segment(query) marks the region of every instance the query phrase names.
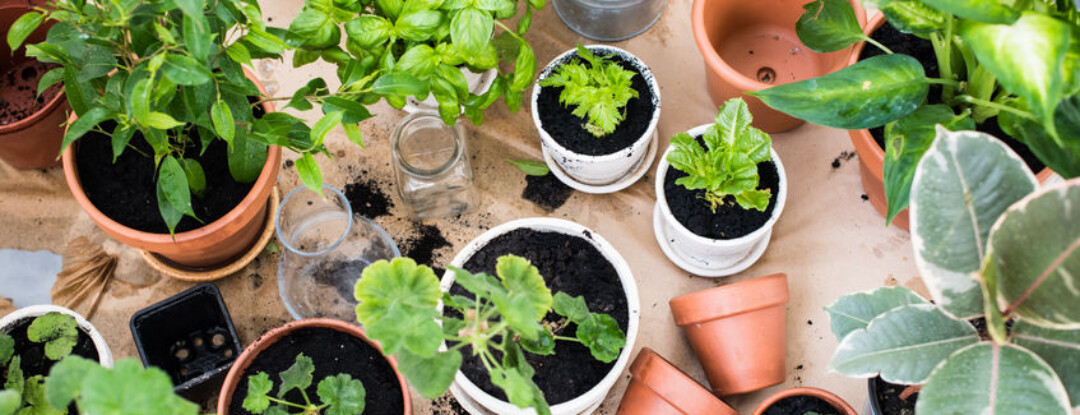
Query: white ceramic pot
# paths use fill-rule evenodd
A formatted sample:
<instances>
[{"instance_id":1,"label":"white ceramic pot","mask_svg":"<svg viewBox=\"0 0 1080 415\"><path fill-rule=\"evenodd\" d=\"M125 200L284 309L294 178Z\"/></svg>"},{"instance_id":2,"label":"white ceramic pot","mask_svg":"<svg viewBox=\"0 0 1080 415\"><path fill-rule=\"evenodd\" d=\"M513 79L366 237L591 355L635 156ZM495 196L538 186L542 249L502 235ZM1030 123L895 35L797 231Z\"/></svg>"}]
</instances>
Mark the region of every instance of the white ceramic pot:
<instances>
[{"instance_id":1,"label":"white ceramic pot","mask_svg":"<svg viewBox=\"0 0 1080 415\"><path fill-rule=\"evenodd\" d=\"M572 49L560 55L550 62L541 72L534 86L531 101L531 110L534 123L540 135L542 147L566 174L579 182L589 185L605 185L613 183L622 178L646 156L649 144L655 134L661 110L660 88L651 71L639 58L620 48L602 45L589 45L588 49L600 55L616 54L635 67L646 82L652 92L655 108L645 132L630 146L611 154L595 156L576 153L559 144L541 125L537 102L541 88L539 81L549 77L557 67L577 56L576 49Z\"/></svg>"},{"instance_id":2,"label":"white ceramic pot","mask_svg":"<svg viewBox=\"0 0 1080 415\"><path fill-rule=\"evenodd\" d=\"M772 228L780 216L785 206L788 184L784 167L775 149L770 149L772 158L779 176L779 193L776 199L776 205L769 220L760 228L744 236L734 239L712 239L695 234L679 222L673 215L667 203L664 188L665 179L669 166L667 156L673 149L669 146L658 163L655 186L661 230L666 235L656 238L665 250L673 252L679 259L673 258L680 267L703 276L724 276L738 273L752 265L762 253L771 236ZM688 133L695 137L703 135L712 124L705 124L692 129Z\"/></svg>"},{"instance_id":3,"label":"white ceramic pot","mask_svg":"<svg viewBox=\"0 0 1080 415\"><path fill-rule=\"evenodd\" d=\"M479 250L494 238L517 229L530 229L539 231L556 232L584 238L600 251L613 266L618 273L627 302L628 310L628 323L626 333L626 343L610 372L596 385L585 393L569 401L551 406L552 415L567 415L590 414L599 406L626 368L638 333L640 312L640 302L635 281L629 266L620 254L605 240L599 234L575 222L550 218L527 218L508 222L490 229L472 241L454 257L451 265L461 267ZM458 399L469 404L466 408L474 415L533 415L537 412L532 409L521 409L510 403L496 398L485 392L468 379L463 373L459 371L451 388ZM448 291L454 282L454 273L448 271L442 278L441 285L442 291Z\"/></svg>"},{"instance_id":4,"label":"white ceramic pot","mask_svg":"<svg viewBox=\"0 0 1080 415\"><path fill-rule=\"evenodd\" d=\"M486 71L481 73L475 73L465 67L461 67L461 71L465 76L469 89L470 93L477 95L485 93L491 86L498 74L495 68ZM409 96L405 105L402 109L410 114L421 111L431 111L438 112L438 103L433 94L429 94L425 100L419 102L415 97Z\"/></svg>"},{"instance_id":5,"label":"white ceramic pot","mask_svg":"<svg viewBox=\"0 0 1080 415\"><path fill-rule=\"evenodd\" d=\"M0 333L8 334L15 324L25 319L31 319L52 312L57 312L71 316L75 319L79 328L90 336L99 355L99 362L102 366L111 368L114 362L110 349L99 331L87 320L83 316L69 309L63 307L52 305L34 305L21 308L7 315L0 319Z\"/></svg>"}]
</instances>

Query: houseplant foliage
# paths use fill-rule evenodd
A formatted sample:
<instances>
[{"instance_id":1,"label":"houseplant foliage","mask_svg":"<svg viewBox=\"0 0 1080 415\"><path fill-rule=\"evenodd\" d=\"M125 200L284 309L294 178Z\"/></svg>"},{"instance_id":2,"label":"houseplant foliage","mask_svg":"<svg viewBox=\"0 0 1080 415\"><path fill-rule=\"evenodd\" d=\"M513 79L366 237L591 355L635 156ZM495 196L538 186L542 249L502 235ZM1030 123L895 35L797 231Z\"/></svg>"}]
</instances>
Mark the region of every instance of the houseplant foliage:
<instances>
[{"instance_id":1,"label":"houseplant foliage","mask_svg":"<svg viewBox=\"0 0 1080 415\"><path fill-rule=\"evenodd\" d=\"M267 372L261 372L248 377L248 392L243 402L243 407L251 413L273 415L288 415L290 410L300 409L302 415L318 415L324 413L328 415L359 415L364 412L366 391L360 380L353 379L351 375L342 373L324 378L318 383L316 393L320 403L315 405L305 390L312 385L315 368L312 359L302 354L297 355L294 364L278 375L281 381L276 396L269 396L274 384ZM285 395L292 390L298 390L305 402L301 403L285 400Z\"/></svg>"},{"instance_id":2,"label":"houseplant foliage","mask_svg":"<svg viewBox=\"0 0 1080 415\"><path fill-rule=\"evenodd\" d=\"M914 169L934 138L934 125L942 124L951 130L969 130L995 116L1002 130L1027 145L1045 165L1067 178L1080 176L1080 29L1080 15L1074 0L1041 0L1006 2L995 0L882 0L874 2L895 29L932 41L941 78L928 78L919 62L910 56L896 54L872 41L887 54L866 59L833 74L751 93L773 108L817 124L846 129L885 127L884 182L890 221L907 206ZM859 27L849 2L841 0L816 0L805 6L806 13L797 24L797 33L804 44L814 50L824 52L840 50L867 38ZM941 97L929 97L931 84L941 85Z\"/></svg>"},{"instance_id":3,"label":"houseplant foliage","mask_svg":"<svg viewBox=\"0 0 1080 415\"><path fill-rule=\"evenodd\" d=\"M442 395L450 386L463 360L461 349L467 346L484 363L493 384L503 389L511 403L521 408L533 407L541 414L550 414L550 409L541 391L532 380L534 370L526 360L524 352L542 355L553 355L556 341L578 342L587 347L595 359L606 363L617 359L626 340L616 321L609 315L589 312L583 297L571 297L563 293L551 294L537 268L521 257L507 255L499 258L496 267L498 277L482 274L473 274L460 268L449 267L455 274L455 282L473 294L473 298L441 292L438 279L429 267L417 265L411 258L396 258L389 262L381 260L366 268L356 286L357 316L371 338L380 342L385 353L396 355L402 372L413 386L424 396L432 399ZM444 316L440 309L440 299L443 306L458 311L463 318ZM559 335L570 324L576 325L575 337ZM552 310L561 318L558 322L544 320ZM456 343L440 351L444 341Z\"/></svg>"},{"instance_id":4,"label":"houseplant foliage","mask_svg":"<svg viewBox=\"0 0 1080 415\"><path fill-rule=\"evenodd\" d=\"M578 43L576 48L578 57L557 67L551 75L539 82L542 87L563 87L558 101L565 106L575 106L572 114L587 121L582 127L591 134L600 138L612 133L626 117L626 106L629 100L638 97L638 91L632 88L632 80L636 73L621 67L610 59L613 55L598 57L592 51ZM589 64L583 63L581 59Z\"/></svg>"},{"instance_id":5,"label":"houseplant foliage","mask_svg":"<svg viewBox=\"0 0 1080 415\"><path fill-rule=\"evenodd\" d=\"M1080 404L1080 373L1076 369L1076 351L1080 346L1080 293L1071 288L1080 282L1080 221L1073 206L1080 202L1080 181L1074 180L1036 191L1036 180L1020 159L993 136L972 132L952 132L938 126L935 139L916 169L911 195L912 233L917 263L934 299L933 304L904 288L893 287L845 296L829 307L834 334L841 340L829 368L850 376L869 377L877 375L891 383L923 385L915 410L920 414L1019 413L1032 414L1067 414ZM985 317L987 332L983 338L967 320Z\"/></svg>"},{"instance_id":6,"label":"houseplant foliage","mask_svg":"<svg viewBox=\"0 0 1080 415\"><path fill-rule=\"evenodd\" d=\"M347 111L347 116L360 117L362 105L375 103L382 96L394 108L403 108L409 95L423 101L430 93L438 102L439 112L444 122L453 125L462 112L475 124L482 124L484 110L504 95L511 111L521 108L524 90L532 83L536 69L535 54L523 37L530 27L533 10L542 8L546 0L528 0L514 29L502 22L519 14L519 1L510 0L306 0L302 11L290 25L286 41L297 47L293 62L295 67L321 59L339 66L337 74L342 85L335 93L341 99L328 105ZM488 91L479 95L472 94L461 67L478 72L499 68L499 74ZM310 94L300 89L290 105L302 109L311 108L302 96ZM326 82L318 78L307 85L310 89L326 91ZM502 72L500 60L513 65L513 72ZM339 46L342 42L342 25L344 29L344 50Z\"/></svg>"},{"instance_id":7,"label":"houseplant foliage","mask_svg":"<svg viewBox=\"0 0 1080 415\"><path fill-rule=\"evenodd\" d=\"M45 383L46 377L42 374L37 374L27 377L21 368L22 359L15 347L15 339L7 334L0 334L0 379L4 380L3 387L4 391L0 391L0 415L10 415L17 411L21 414L33 414L48 415L66 413L51 406L45 398ZM26 329L27 338L32 342L43 344L46 359L57 361L69 355L78 340L77 321L71 316L57 312L50 312L34 319Z\"/></svg>"}]
</instances>

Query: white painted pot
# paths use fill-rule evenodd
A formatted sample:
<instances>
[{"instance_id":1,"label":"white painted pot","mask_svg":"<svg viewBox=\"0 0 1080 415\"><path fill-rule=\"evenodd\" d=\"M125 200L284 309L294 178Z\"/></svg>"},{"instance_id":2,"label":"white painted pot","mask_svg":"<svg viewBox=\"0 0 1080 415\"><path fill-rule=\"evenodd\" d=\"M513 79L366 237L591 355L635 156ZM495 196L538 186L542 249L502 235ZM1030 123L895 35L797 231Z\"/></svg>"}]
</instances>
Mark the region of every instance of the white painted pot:
<instances>
[{"instance_id":1,"label":"white painted pot","mask_svg":"<svg viewBox=\"0 0 1080 415\"><path fill-rule=\"evenodd\" d=\"M655 108L646 131L630 146L611 154L595 156L576 153L560 145L541 125L537 102L541 88L539 81L549 77L557 67L578 56L575 48L560 55L550 62L541 72L534 86L531 101L531 110L534 123L540 135L543 150L548 153L563 171L576 180L587 185L608 185L622 178L646 156L649 144L656 131L661 110L660 88L651 71L639 58L620 48L602 45L589 45L588 49L599 55L616 54L636 68L644 79L652 92Z\"/></svg>"},{"instance_id":2,"label":"white painted pot","mask_svg":"<svg viewBox=\"0 0 1080 415\"><path fill-rule=\"evenodd\" d=\"M657 238L659 243L667 245L675 254L699 268L718 270L725 270L715 275L702 275L707 276L730 275L741 271L752 265L757 258L750 258L755 251L758 256L763 249L759 244L768 245L772 228L780 216L785 206L788 184L784 167L775 149L770 149L772 160L776 167L779 178L779 193L775 201L776 205L769 220L760 228L744 236L734 239L712 239L698 235L689 230L674 217L667 203L664 188L665 179L669 166L667 158L672 150L670 145L658 163L655 186L663 230L667 238ZM688 133L694 137L703 135L712 124L706 124L691 129Z\"/></svg>"},{"instance_id":3,"label":"white painted pot","mask_svg":"<svg viewBox=\"0 0 1080 415\"><path fill-rule=\"evenodd\" d=\"M110 349L99 331L87 320L79 314L67 308L53 305L34 305L21 308L7 315L0 319L0 333L8 334L12 330L14 325L26 319L32 319L51 312L57 312L71 316L76 320L79 329L87 333L93 342L99 356L99 363L105 367L111 368L114 362Z\"/></svg>"},{"instance_id":4,"label":"white painted pot","mask_svg":"<svg viewBox=\"0 0 1080 415\"><path fill-rule=\"evenodd\" d=\"M465 76L470 93L477 95L487 92L498 75L497 70L494 68L481 73L475 73L465 67L461 67L461 71ZM402 109L410 114L421 111L438 111L438 103L433 94L429 94L423 101L418 101L415 97L409 96L406 101L405 105Z\"/></svg>"},{"instance_id":5,"label":"white painted pot","mask_svg":"<svg viewBox=\"0 0 1080 415\"><path fill-rule=\"evenodd\" d=\"M618 273L628 304L628 321L625 345L611 370L599 383L582 395L571 400L551 407L552 415L569 415L590 414L599 406L626 368L639 329L640 303L637 287L629 266L623 258L608 242L595 232L575 222L550 218L527 218L508 222L493 228L473 240L455 256L450 265L461 267L479 250L494 238L517 229L530 229L538 231L555 232L584 238L602 253ZM451 388L458 400L470 403L466 407L472 415L534 415L536 410L519 408L508 402L495 398L478 387L459 371ZM441 290L448 291L454 282L454 273L449 271L442 277Z\"/></svg>"}]
</instances>

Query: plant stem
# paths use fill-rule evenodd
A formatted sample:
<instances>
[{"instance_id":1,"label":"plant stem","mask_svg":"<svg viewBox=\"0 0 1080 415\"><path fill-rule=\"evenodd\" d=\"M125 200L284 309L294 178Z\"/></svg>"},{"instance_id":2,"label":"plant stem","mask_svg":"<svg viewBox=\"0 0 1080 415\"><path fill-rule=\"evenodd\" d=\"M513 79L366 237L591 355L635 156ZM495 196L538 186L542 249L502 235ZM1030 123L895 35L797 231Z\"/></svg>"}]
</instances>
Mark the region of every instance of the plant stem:
<instances>
[{"instance_id":1,"label":"plant stem","mask_svg":"<svg viewBox=\"0 0 1080 415\"><path fill-rule=\"evenodd\" d=\"M935 78L926 78L926 81L931 84L937 84L950 86L955 87L959 87L960 83L954 80L949 79Z\"/></svg>"},{"instance_id":2,"label":"plant stem","mask_svg":"<svg viewBox=\"0 0 1080 415\"><path fill-rule=\"evenodd\" d=\"M864 36L864 40L869 43L877 47L888 54L894 54L894 52L890 49L884 45L877 41L876 41L869 36Z\"/></svg>"},{"instance_id":3,"label":"plant stem","mask_svg":"<svg viewBox=\"0 0 1080 415\"><path fill-rule=\"evenodd\" d=\"M582 343L580 339L572 337L560 336L557 335L553 337L555 340L572 341L570 342Z\"/></svg>"},{"instance_id":4,"label":"plant stem","mask_svg":"<svg viewBox=\"0 0 1080 415\"><path fill-rule=\"evenodd\" d=\"M1001 104L976 98L969 95L961 95L957 97L958 100L976 105L995 109L1012 113L1019 116L1036 122L1040 121L1032 113Z\"/></svg>"},{"instance_id":5,"label":"plant stem","mask_svg":"<svg viewBox=\"0 0 1080 415\"><path fill-rule=\"evenodd\" d=\"M501 28L506 32L511 34L514 37L518 39L523 42L525 42L525 40L514 30L512 30L506 26L501 22L497 20L494 20L494 23Z\"/></svg>"},{"instance_id":6,"label":"plant stem","mask_svg":"<svg viewBox=\"0 0 1080 415\"><path fill-rule=\"evenodd\" d=\"M269 396L267 396L268 399L272 402L273 402L284 405L302 409L307 409L307 406L297 404L287 401Z\"/></svg>"}]
</instances>

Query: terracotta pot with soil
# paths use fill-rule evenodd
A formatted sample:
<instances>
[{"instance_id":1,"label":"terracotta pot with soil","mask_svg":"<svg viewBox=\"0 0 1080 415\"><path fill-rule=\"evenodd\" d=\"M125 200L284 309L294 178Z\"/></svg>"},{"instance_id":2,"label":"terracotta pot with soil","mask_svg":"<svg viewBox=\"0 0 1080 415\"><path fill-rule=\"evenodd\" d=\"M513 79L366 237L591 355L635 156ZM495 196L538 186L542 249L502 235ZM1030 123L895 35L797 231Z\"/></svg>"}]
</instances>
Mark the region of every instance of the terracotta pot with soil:
<instances>
[{"instance_id":1,"label":"terracotta pot with soil","mask_svg":"<svg viewBox=\"0 0 1080 415\"><path fill-rule=\"evenodd\" d=\"M650 348L646 347L642 349L630 368L631 379L619 407L617 415L683 415L688 414L737 415L737 412Z\"/></svg>"},{"instance_id":2,"label":"terracotta pot with soil","mask_svg":"<svg viewBox=\"0 0 1080 415\"><path fill-rule=\"evenodd\" d=\"M251 414L242 407L242 402L247 394L248 377L264 371L275 381L274 396L278 382L277 374L287 369L294 364L296 356L301 353L312 359L315 368L312 385L305 391L309 397L317 397L316 388L321 379L339 374L347 374L363 383L366 390L364 414L395 415L412 415L409 389L403 377L398 371L395 359L383 356L380 346L368 339L361 328L354 324L332 319L304 319L290 322L266 333L244 350L230 369L220 392L217 407L217 415L240 415ZM292 391L285 395L285 399L295 402L304 402L299 391Z\"/></svg>"},{"instance_id":3,"label":"terracotta pot with soil","mask_svg":"<svg viewBox=\"0 0 1080 415\"><path fill-rule=\"evenodd\" d=\"M533 379L550 405L551 412L556 415L589 414L598 408L627 365L639 328L640 305L635 281L627 263L611 245L596 233L574 222L548 218L529 218L508 222L491 229L472 241L452 260L451 265L475 272L484 272L494 275L497 258L507 254L514 254L529 260L538 269L553 293L563 292L571 296L584 296L590 310L611 315L626 336L626 342L617 359L608 364L595 360L586 346L573 342L556 342L555 354L543 356L525 352L526 360L536 371ZM462 405L474 415L498 414L502 415L533 414L535 410L519 408L507 401L502 390L492 384L482 361L466 347L461 351L465 358L450 389ZM454 284L454 273L448 272L442 278L442 289L453 294L466 294L465 289ZM545 320L558 316L550 312ZM564 336L574 336L569 331Z\"/></svg>"},{"instance_id":4,"label":"terracotta pot with soil","mask_svg":"<svg viewBox=\"0 0 1080 415\"><path fill-rule=\"evenodd\" d=\"M786 274L774 274L732 284L721 286L673 298L669 302L676 324L684 329L694 351L705 371L713 392L721 397L751 392L783 382L785 378L786 334L786 319L785 306L789 298Z\"/></svg>"},{"instance_id":5,"label":"terracotta pot with soil","mask_svg":"<svg viewBox=\"0 0 1080 415\"><path fill-rule=\"evenodd\" d=\"M838 396L828 391L809 387L798 387L784 390L772 395L759 405L752 414L757 415L782 415L803 414L812 412L821 415L859 415L851 406Z\"/></svg>"},{"instance_id":6,"label":"terracotta pot with soil","mask_svg":"<svg viewBox=\"0 0 1080 415\"><path fill-rule=\"evenodd\" d=\"M47 88L39 97L37 93L39 80L44 74L59 65L43 63L25 55L25 47L21 47L13 54L6 42L0 42L0 159L14 167L24 169L49 167L59 165L60 146L65 131L62 125L67 117L68 106L60 83ZM4 28L1 33L6 40L7 31L17 19L32 8L24 2L6 2L0 5L0 28ZM46 22L31 34L24 44L31 44L44 41L51 23Z\"/></svg>"},{"instance_id":7,"label":"terracotta pot with soil","mask_svg":"<svg viewBox=\"0 0 1080 415\"><path fill-rule=\"evenodd\" d=\"M586 47L598 56L615 55L609 59L635 74L632 79L632 87L639 95L629 100L624 108L626 117L612 132L601 137L595 136L583 127L587 121L571 113L575 109L566 107L559 101L563 87L541 87L540 82L551 76L558 67L571 61L578 57L577 49L573 49L558 56L542 70L534 87L531 104L533 121L541 137L541 142L547 164L553 169L559 169L571 179L587 186L599 186L610 185L633 179L627 177L650 161L646 159L650 146L654 144L661 107L660 88L651 71L640 59L624 50L609 46L591 45Z\"/></svg>"},{"instance_id":8,"label":"terracotta pot with soil","mask_svg":"<svg viewBox=\"0 0 1080 415\"><path fill-rule=\"evenodd\" d=\"M825 75L848 66L852 48L825 54L814 52L802 44L795 32L796 22L803 13L806 0L754 1L732 0L694 0L691 18L695 41L705 61L706 82L710 96L717 107L733 97L744 97L754 116L754 126L768 133L783 132L799 126L803 121L770 108L759 100L744 93ZM866 14L858 0L849 0L854 8L860 25L864 25Z\"/></svg>"},{"instance_id":9,"label":"terracotta pot with soil","mask_svg":"<svg viewBox=\"0 0 1080 415\"><path fill-rule=\"evenodd\" d=\"M101 229L113 238L127 245L157 254L178 267L192 269L215 269L236 260L251 248L267 226L273 226L269 202L281 163L281 147L270 146L261 172L253 183L240 183L233 179L228 166L228 149L224 140L213 140L205 152L193 151L204 170L208 184L203 198L192 197L195 213L204 223L185 216L177 227L175 235L171 235L160 215L157 204L154 160L139 153L152 154L149 144L137 132L129 145L141 151L125 151L114 163L110 137L91 132L67 148L63 156L64 171L67 183L78 203ZM262 112L272 112L274 108L270 101L262 104ZM261 84L248 72L248 78L266 95Z\"/></svg>"},{"instance_id":10,"label":"terracotta pot with soil","mask_svg":"<svg viewBox=\"0 0 1080 415\"><path fill-rule=\"evenodd\" d=\"M98 361L103 367L112 367L114 362L110 349L100 333L86 318L71 310L63 307L52 305L35 305L21 308L7 315L0 319L0 333L13 337L15 341L15 355L21 356L21 366L26 377L37 375L48 375L49 370L56 362L47 358L45 354L45 344L32 342L28 338L27 330L36 318L52 312L56 312L73 317L77 324L78 332L78 339L70 355L76 355L94 361Z\"/></svg>"}]
</instances>

